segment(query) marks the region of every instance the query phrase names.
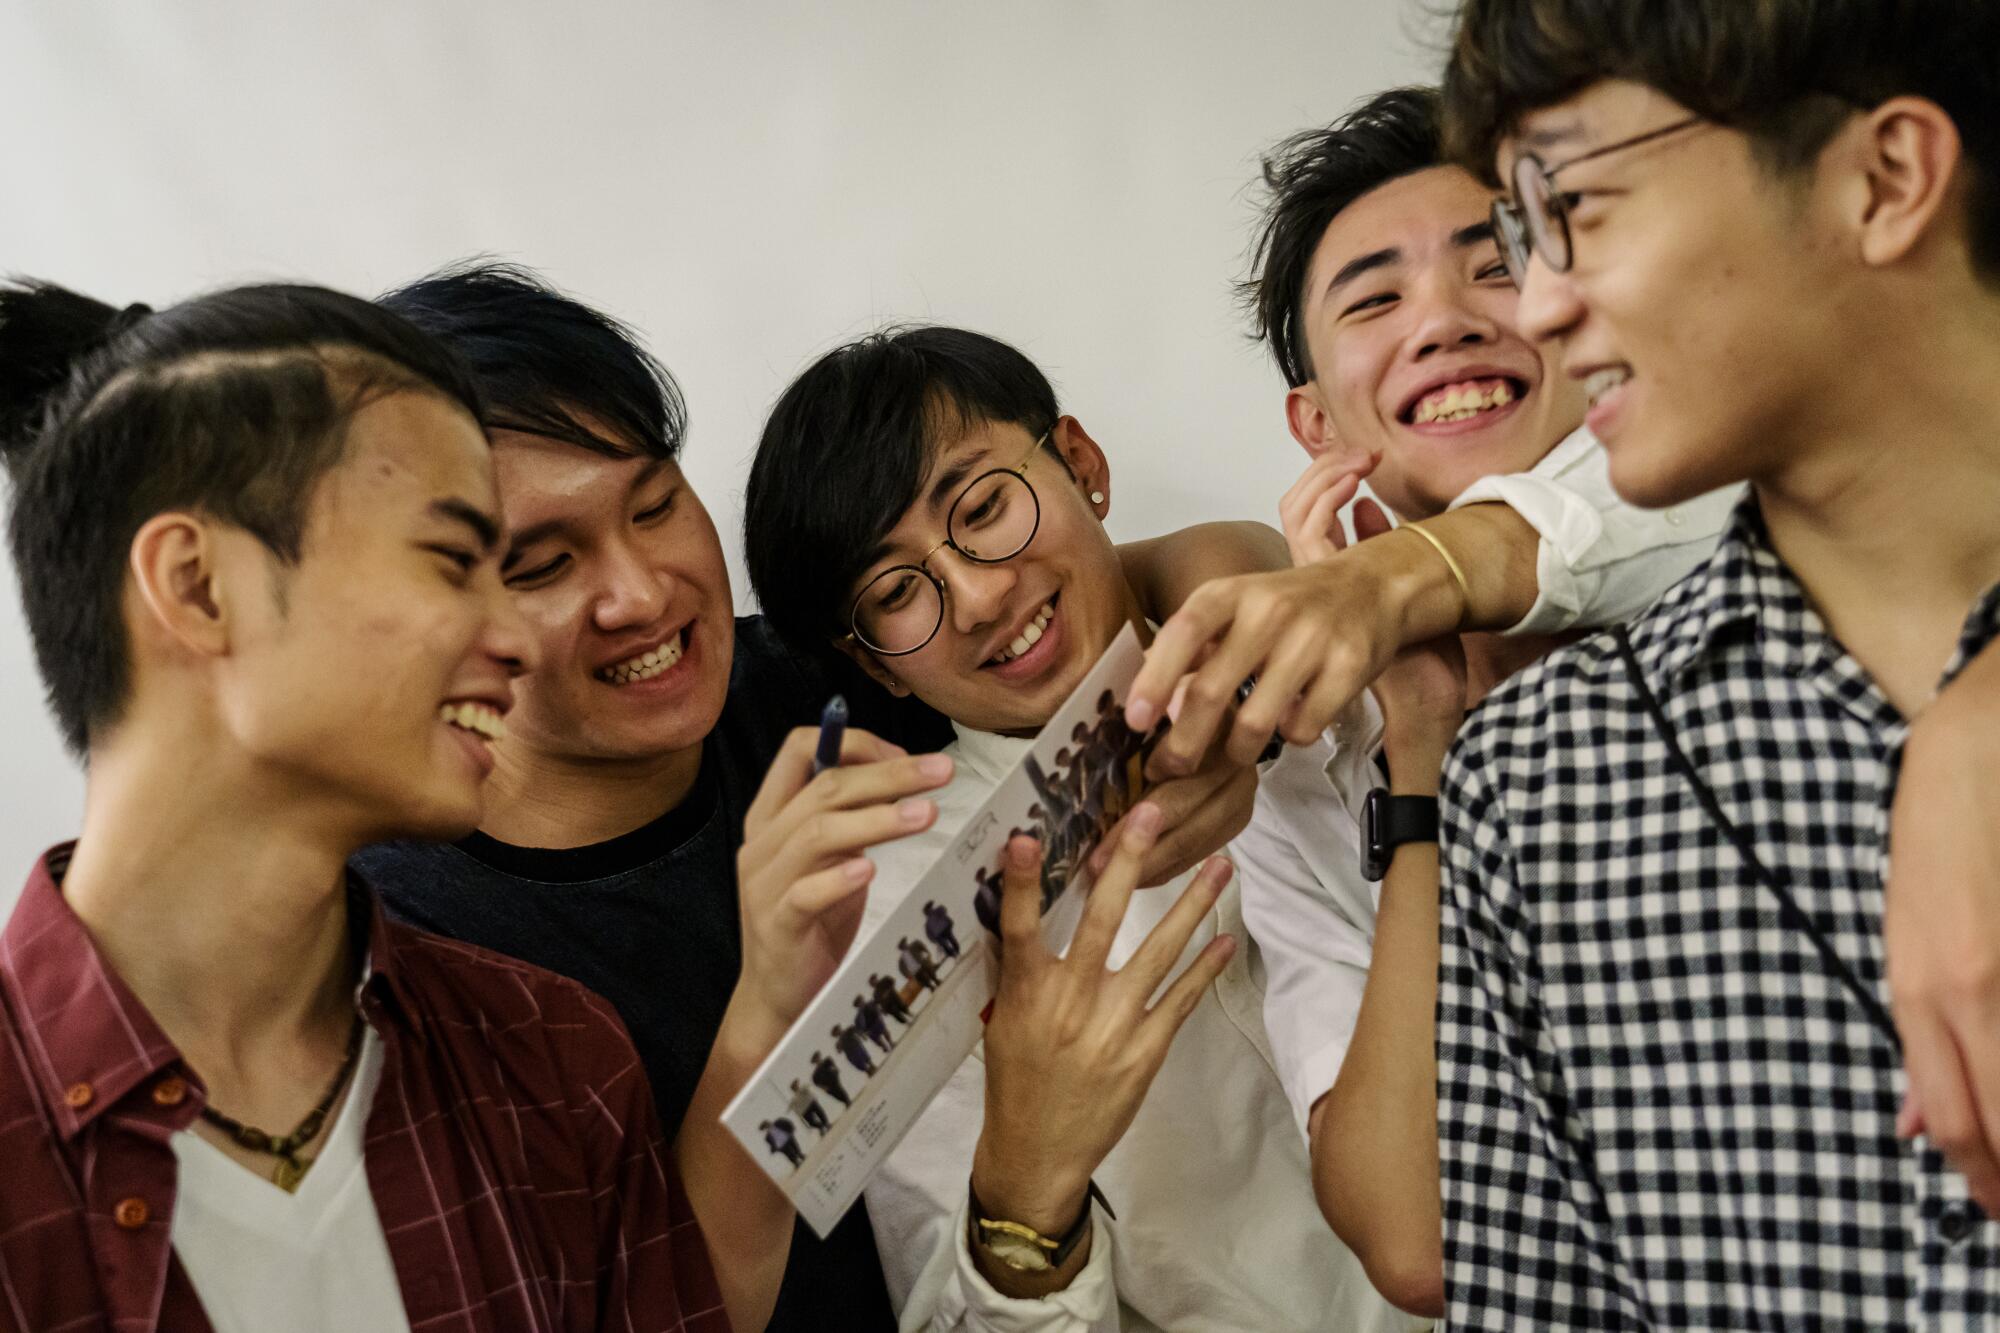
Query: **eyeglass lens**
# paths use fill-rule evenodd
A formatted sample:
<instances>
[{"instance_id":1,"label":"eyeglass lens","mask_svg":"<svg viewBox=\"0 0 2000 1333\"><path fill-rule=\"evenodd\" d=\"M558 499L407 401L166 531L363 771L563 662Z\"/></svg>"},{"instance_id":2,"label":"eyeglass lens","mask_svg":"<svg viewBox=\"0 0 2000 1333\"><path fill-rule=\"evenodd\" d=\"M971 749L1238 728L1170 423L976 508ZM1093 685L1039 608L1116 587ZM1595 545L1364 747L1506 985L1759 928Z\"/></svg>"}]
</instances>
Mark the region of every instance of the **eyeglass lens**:
<instances>
[{"instance_id":1,"label":"eyeglass lens","mask_svg":"<svg viewBox=\"0 0 2000 1333\"><path fill-rule=\"evenodd\" d=\"M1546 170L1537 158L1524 153L1516 162L1514 172L1515 196L1532 250L1541 254L1545 263L1555 272L1566 272L1570 265L1569 237L1566 219L1560 214ZM1526 266L1524 262L1521 277L1525 277Z\"/></svg>"},{"instance_id":2,"label":"eyeglass lens","mask_svg":"<svg viewBox=\"0 0 2000 1333\"><path fill-rule=\"evenodd\" d=\"M1001 469L976 478L956 500L946 524L949 544L968 559L981 563L1000 563L1020 553L1032 541L1039 522L1039 506L1031 487L1019 473ZM939 586L930 573L915 566L897 566L881 573L864 588L853 609L854 634L871 650L890 655L911 652L925 645L941 625L944 609Z\"/></svg>"}]
</instances>

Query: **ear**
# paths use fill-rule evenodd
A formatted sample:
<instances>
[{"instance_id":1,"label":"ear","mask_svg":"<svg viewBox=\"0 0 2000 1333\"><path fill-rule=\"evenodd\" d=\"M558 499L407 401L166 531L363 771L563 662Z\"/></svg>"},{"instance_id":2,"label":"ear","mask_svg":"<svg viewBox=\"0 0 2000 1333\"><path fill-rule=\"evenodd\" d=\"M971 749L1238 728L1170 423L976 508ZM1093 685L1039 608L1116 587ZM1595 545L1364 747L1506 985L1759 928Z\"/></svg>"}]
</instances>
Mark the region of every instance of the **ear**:
<instances>
[{"instance_id":1,"label":"ear","mask_svg":"<svg viewBox=\"0 0 2000 1333\"><path fill-rule=\"evenodd\" d=\"M229 604L219 572L219 534L198 516L171 511L151 517L135 535L129 554L129 565L148 630L192 655L213 657L226 654L230 645Z\"/></svg>"},{"instance_id":2,"label":"ear","mask_svg":"<svg viewBox=\"0 0 2000 1333\"><path fill-rule=\"evenodd\" d=\"M1077 419L1069 415L1059 418L1050 440L1061 454L1082 495L1100 521L1108 516L1111 494L1108 460L1102 450Z\"/></svg>"},{"instance_id":3,"label":"ear","mask_svg":"<svg viewBox=\"0 0 2000 1333\"><path fill-rule=\"evenodd\" d=\"M1948 113L1928 99L1906 96L1887 100L1868 115L1859 127L1858 152L1868 186L1865 208L1859 219L1861 256L1866 263L1879 267L1894 264L1911 254L1933 227L1940 209L1962 201L1968 184L1960 167L1963 152L1959 133Z\"/></svg>"},{"instance_id":4,"label":"ear","mask_svg":"<svg viewBox=\"0 0 2000 1333\"><path fill-rule=\"evenodd\" d=\"M892 674L874 654L851 636L834 642L834 647L854 661L869 677L895 697L908 697L911 693L910 688Z\"/></svg>"},{"instance_id":5,"label":"ear","mask_svg":"<svg viewBox=\"0 0 2000 1333\"><path fill-rule=\"evenodd\" d=\"M1293 437L1312 459L1340 446L1339 439L1315 385L1309 384L1291 388L1287 394L1285 408L1288 428Z\"/></svg>"}]
</instances>

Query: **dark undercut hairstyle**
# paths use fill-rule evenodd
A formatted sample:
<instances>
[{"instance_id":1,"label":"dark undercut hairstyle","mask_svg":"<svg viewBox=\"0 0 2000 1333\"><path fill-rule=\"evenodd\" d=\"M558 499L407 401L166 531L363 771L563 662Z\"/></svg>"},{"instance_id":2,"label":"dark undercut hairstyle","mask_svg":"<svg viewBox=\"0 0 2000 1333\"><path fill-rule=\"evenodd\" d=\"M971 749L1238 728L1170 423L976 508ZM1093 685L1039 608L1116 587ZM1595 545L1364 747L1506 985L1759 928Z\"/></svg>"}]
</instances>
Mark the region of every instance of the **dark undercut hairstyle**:
<instances>
[{"instance_id":1,"label":"dark undercut hairstyle","mask_svg":"<svg viewBox=\"0 0 2000 1333\"><path fill-rule=\"evenodd\" d=\"M799 647L819 646L846 635L855 580L880 556L883 539L916 500L938 453L979 424L1017 424L1034 437L1052 429L1059 413L1054 388L1033 362L1006 342L950 326L892 327L835 349L818 359L782 393L763 431L746 492L745 541L748 573L764 614L778 632Z\"/></svg>"},{"instance_id":2,"label":"dark undercut hairstyle","mask_svg":"<svg viewBox=\"0 0 2000 1333\"><path fill-rule=\"evenodd\" d=\"M19 279L0 284L0 443L11 484L8 533L28 628L52 710L72 753L85 757L92 740L118 721L131 689L130 639L122 610L131 541L149 519L171 510L198 512L254 535L286 567L303 555L310 507L319 482L342 459L348 423L367 403L403 390L432 394L479 419L478 393L464 366L450 351L403 320L367 301L317 287L269 285L220 290L154 313L141 304L121 310L51 284Z\"/></svg>"},{"instance_id":3,"label":"dark undercut hairstyle","mask_svg":"<svg viewBox=\"0 0 2000 1333\"><path fill-rule=\"evenodd\" d=\"M1969 229L1975 262L1988 280L2000 279L2000 4L1987 0L1621 0L1468 0L1461 6L1444 86L1447 152L1482 179L1495 184L1497 145L1530 113L1562 102L1603 79L1621 79L1647 85L1703 117L1747 133L1765 167L1780 176L1809 165L1852 112L1906 94L1935 102L1955 121L1969 174Z\"/></svg>"},{"instance_id":4,"label":"dark undercut hairstyle","mask_svg":"<svg viewBox=\"0 0 2000 1333\"><path fill-rule=\"evenodd\" d=\"M1289 386L1299 387L1316 377L1307 342L1304 316L1308 273L1318 245L1333 220L1360 197L1393 180L1445 164L1438 92L1433 88L1409 87L1386 91L1366 99L1330 125L1294 134L1275 146L1263 159L1262 180L1268 196L1253 244L1250 276L1238 285L1239 296L1252 321L1253 337L1266 343Z\"/></svg>"},{"instance_id":5,"label":"dark undercut hairstyle","mask_svg":"<svg viewBox=\"0 0 2000 1333\"><path fill-rule=\"evenodd\" d=\"M470 366L486 406L488 429L521 432L559 440L607 456L677 460L686 432L686 408L679 386L629 326L563 293L530 268L495 261L469 260L447 267L379 298L380 303L451 346Z\"/></svg>"}]
</instances>

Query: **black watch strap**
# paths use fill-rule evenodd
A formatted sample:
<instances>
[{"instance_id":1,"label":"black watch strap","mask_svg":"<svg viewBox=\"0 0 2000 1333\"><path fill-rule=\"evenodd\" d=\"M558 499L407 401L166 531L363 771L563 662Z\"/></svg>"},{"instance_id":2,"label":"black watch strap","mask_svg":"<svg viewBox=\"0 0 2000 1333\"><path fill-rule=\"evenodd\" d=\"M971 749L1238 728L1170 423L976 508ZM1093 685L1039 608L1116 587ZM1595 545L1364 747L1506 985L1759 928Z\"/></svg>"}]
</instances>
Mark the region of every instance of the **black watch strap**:
<instances>
[{"instance_id":1,"label":"black watch strap","mask_svg":"<svg viewBox=\"0 0 2000 1333\"><path fill-rule=\"evenodd\" d=\"M1436 797L1392 794L1378 787L1367 795L1363 815L1362 872L1371 883L1384 878L1397 848L1409 842L1437 842L1439 834L1439 807Z\"/></svg>"}]
</instances>

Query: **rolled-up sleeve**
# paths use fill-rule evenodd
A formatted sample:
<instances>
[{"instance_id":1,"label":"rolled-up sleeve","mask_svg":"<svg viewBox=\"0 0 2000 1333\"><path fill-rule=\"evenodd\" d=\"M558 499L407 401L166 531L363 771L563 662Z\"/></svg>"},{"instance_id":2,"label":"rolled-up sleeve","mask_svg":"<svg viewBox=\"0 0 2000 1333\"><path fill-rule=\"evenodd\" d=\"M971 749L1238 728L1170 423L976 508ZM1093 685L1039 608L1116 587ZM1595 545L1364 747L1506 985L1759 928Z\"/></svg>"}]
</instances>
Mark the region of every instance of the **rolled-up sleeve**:
<instances>
[{"instance_id":1,"label":"rolled-up sleeve","mask_svg":"<svg viewBox=\"0 0 2000 1333\"><path fill-rule=\"evenodd\" d=\"M962 1203L946 1231L931 1230L933 1248L902 1312L900 1327L903 1333L1117 1333L1120 1323L1113 1268L1113 1236L1105 1215L1094 1201L1090 1254L1067 1288L1042 1298L1018 1299L1002 1295L979 1271L967 1240L969 1202Z\"/></svg>"},{"instance_id":2,"label":"rolled-up sleeve","mask_svg":"<svg viewBox=\"0 0 2000 1333\"><path fill-rule=\"evenodd\" d=\"M1452 510L1476 503L1504 503L1521 516L1541 537L1537 554L1538 598L1529 612L1508 634L1552 634L1579 627L1601 627L1631 619L1710 555L1743 490L1736 485L1660 510L1643 509L1623 501L1612 486L1605 449L1587 429L1570 435L1528 473L1480 478L1453 502Z\"/></svg>"}]
</instances>

